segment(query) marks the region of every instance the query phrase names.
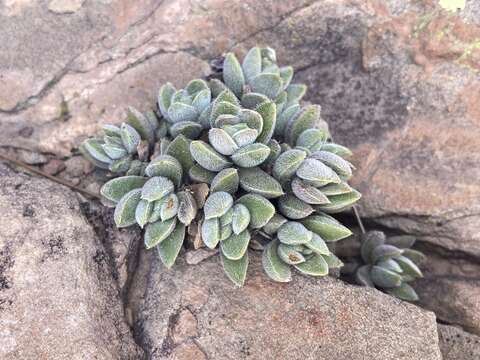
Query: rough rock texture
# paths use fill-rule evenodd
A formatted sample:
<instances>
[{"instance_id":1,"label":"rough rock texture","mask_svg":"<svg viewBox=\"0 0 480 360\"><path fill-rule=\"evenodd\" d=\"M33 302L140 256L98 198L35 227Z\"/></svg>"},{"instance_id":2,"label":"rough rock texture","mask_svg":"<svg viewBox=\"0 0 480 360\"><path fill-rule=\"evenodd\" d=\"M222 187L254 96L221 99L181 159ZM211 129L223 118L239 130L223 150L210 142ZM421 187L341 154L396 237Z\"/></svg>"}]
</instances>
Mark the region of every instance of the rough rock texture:
<instances>
[{"instance_id":1,"label":"rough rock texture","mask_svg":"<svg viewBox=\"0 0 480 360\"><path fill-rule=\"evenodd\" d=\"M480 337L467 333L456 327L444 325L439 325L438 327L439 341L440 349L444 360L473 360L480 359Z\"/></svg>"},{"instance_id":2,"label":"rough rock texture","mask_svg":"<svg viewBox=\"0 0 480 360\"><path fill-rule=\"evenodd\" d=\"M382 294L375 290L346 285L342 282L331 278L317 280L297 275L291 284L274 283L267 279L261 268L258 255L251 254L251 262L246 285L240 289L235 289L219 268L220 264L217 257L202 262L194 267L180 261L173 270L167 271L161 266L159 261L154 261L150 271L145 298L136 326L141 333L143 346L152 359L320 359L422 359L440 359L434 314Z\"/></svg>"},{"instance_id":3,"label":"rough rock texture","mask_svg":"<svg viewBox=\"0 0 480 360\"><path fill-rule=\"evenodd\" d=\"M436 312L438 318L447 323L461 326L468 331L480 335L480 262L476 262L473 258L465 259L464 256L453 253L442 254L436 252L434 248L427 247L422 250L429 255L427 262L421 266L426 277L417 281L414 286L420 297L420 304L423 306Z\"/></svg>"},{"instance_id":4,"label":"rough rock texture","mask_svg":"<svg viewBox=\"0 0 480 360\"><path fill-rule=\"evenodd\" d=\"M425 243L432 258L425 272L429 277L418 288L424 306L435 311L442 320L479 333L478 316L479 277L480 249L480 92L480 6L478 1L468 0L457 14L446 12L437 0L265 0L181 0L171 1L149 0L74 0L58 1L7 0L0 4L0 146L22 160L32 164L48 164L53 157L65 160L66 169L58 175L76 183L91 170L77 157L68 160L82 139L96 133L103 123L123 121L127 104L143 110L153 108L160 83L171 81L180 87L193 77L207 76L210 72L209 61L230 49L241 55L254 44L268 44L276 48L280 61L295 66L297 81L305 81L310 87L307 99L320 103L337 141L353 147L356 167L355 185L363 192L360 213L369 219L368 225L383 225L395 232L414 233ZM106 243L114 257L110 262L124 292L128 291L128 273L132 263L128 261L135 248L125 234L113 235L96 230L110 239ZM181 346L186 354L192 346Z\"/></svg>"},{"instance_id":5,"label":"rough rock texture","mask_svg":"<svg viewBox=\"0 0 480 360\"><path fill-rule=\"evenodd\" d=\"M81 213L77 198L71 191L47 181L15 173L0 162L0 206L3 214L0 218L0 359L137 359L142 356L141 350L134 342L129 329L124 322L123 311L116 284L112 277L110 264L104 248Z\"/></svg>"}]
</instances>

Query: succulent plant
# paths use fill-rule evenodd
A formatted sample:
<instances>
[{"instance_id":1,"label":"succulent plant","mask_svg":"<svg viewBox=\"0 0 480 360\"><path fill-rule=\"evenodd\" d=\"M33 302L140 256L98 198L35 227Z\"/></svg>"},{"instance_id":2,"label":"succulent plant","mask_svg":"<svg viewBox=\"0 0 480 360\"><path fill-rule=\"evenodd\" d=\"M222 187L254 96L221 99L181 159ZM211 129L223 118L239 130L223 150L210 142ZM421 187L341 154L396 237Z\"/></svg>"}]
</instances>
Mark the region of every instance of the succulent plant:
<instances>
[{"instance_id":1,"label":"succulent plant","mask_svg":"<svg viewBox=\"0 0 480 360\"><path fill-rule=\"evenodd\" d=\"M422 272L417 264L425 260L425 254L411 248L415 242L415 237L406 235L400 236L395 236L387 238L383 232L377 231L370 231L365 234L361 248L361 257L365 264L357 269L355 273L355 278L358 283L365 286L376 287L398 298L409 301L417 301L418 297L415 291L408 283L423 276Z\"/></svg>"},{"instance_id":2,"label":"succulent plant","mask_svg":"<svg viewBox=\"0 0 480 360\"><path fill-rule=\"evenodd\" d=\"M103 169L107 169L114 173L122 173L130 175L139 175L143 173L147 163L150 148L154 145L156 139L165 136L160 127L156 116L153 112L149 112L144 115L134 108L130 107L128 111L128 120L119 126L113 125L104 125L103 130L104 134L102 139L88 139L83 142L80 147L82 154L96 166Z\"/></svg>"},{"instance_id":3,"label":"succulent plant","mask_svg":"<svg viewBox=\"0 0 480 360\"><path fill-rule=\"evenodd\" d=\"M137 224L145 230L144 240L147 248L157 248L160 258L167 267L172 266L182 246L187 227L195 225L205 245L210 248L219 248L223 267L228 277L239 287L244 283L248 264L248 247L263 250L263 266L269 277L280 282L290 281L292 267L307 275L325 276L331 268L342 267L342 262L332 253L333 243L350 235L351 231L329 215L348 209L360 198L360 194L348 185L353 167L346 159L352 154L348 149L331 141L327 124L320 118L320 106L299 104L307 88L302 84L292 84L293 71L291 67L278 67L274 49L255 47L249 51L241 64L232 52L226 55L223 64L223 80L193 80L184 89L178 90L170 83L161 86L158 97L158 109L161 117L156 126L155 154L149 160L142 160L142 171L135 173L127 170L125 176L110 180L102 188L101 193L115 209L115 221L119 227ZM201 183L209 185L209 194L199 200L192 188ZM102 166L106 159L96 159Z\"/></svg>"}]
</instances>

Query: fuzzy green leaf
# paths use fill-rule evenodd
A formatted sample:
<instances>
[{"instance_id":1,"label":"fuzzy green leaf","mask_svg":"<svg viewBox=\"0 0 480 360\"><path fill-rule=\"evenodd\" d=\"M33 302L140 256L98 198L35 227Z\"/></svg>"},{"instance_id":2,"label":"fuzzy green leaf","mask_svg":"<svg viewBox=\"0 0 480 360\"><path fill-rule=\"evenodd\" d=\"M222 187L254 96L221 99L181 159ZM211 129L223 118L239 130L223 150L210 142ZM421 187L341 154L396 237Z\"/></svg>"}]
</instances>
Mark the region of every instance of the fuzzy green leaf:
<instances>
[{"instance_id":1,"label":"fuzzy green leaf","mask_svg":"<svg viewBox=\"0 0 480 360\"><path fill-rule=\"evenodd\" d=\"M174 194L170 194L162 203L161 209L160 212L161 216L161 220L164 221L168 220L172 218L176 215L178 211L179 203L178 197Z\"/></svg>"},{"instance_id":2,"label":"fuzzy green leaf","mask_svg":"<svg viewBox=\"0 0 480 360\"><path fill-rule=\"evenodd\" d=\"M304 256L293 247L282 243L278 245L278 249L277 251L278 255L282 260L284 262L287 264L292 265L298 264L304 262L305 260Z\"/></svg>"},{"instance_id":3,"label":"fuzzy green leaf","mask_svg":"<svg viewBox=\"0 0 480 360\"><path fill-rule=\"evenodd\" d=\"M225 257L231 260L237 260L241 259L247 250L250 239L250 234L248 230L245 230L238 235L234 234L230 235L230 237L220 243L220 247L222 252Z\"/></svg>"},{"instance_id":4,"label":"fuzzy green leaf","mask_svg":"<svg viewBox=\"0 0 480 360\"><path fill-rule=\"evenodd\" d=\"M317 188L310 185L306 184L299 178L295 178L292 182L291 186L292 190L296 197L305 202L309 204L324 204L330 202L326 196Z\"/></svg>"},{"instance_id":5,"label":"fuzzy green leaf","mask_svg":"<svg viewBox=\"0 0 480 360\"><path fill-rule=\"evenodd\" d=\"M239 179L238 170L233 168L228 168L221 171L212 179L211 184L211 189L210 187L211 192L217 192L222 191L227 192L231 194L235 194L238 189L239 183Z\"/></svg>"},{"instance_id":6,"label":"fuzzy green leaf","mask_svg":"<svg viewBox=\"0 0 480 360\"><path fill-rule=\"evenodd\" d=\"M268 157L270 153L270 149L267 145L260 143L255 143L253 144L247 145L236 151L231 157L235 164L241 167L247 168L251 168L259 165L263 163Z\"/></svg>"},{"instance_id":7,"label":"fuzzy green leaf","mask_svg":"<svg viewBox=\"0 0 480 360\"><path fill-rule=\"evenodd\" d=\"M244 108L249 109L255 109L262 103L270 101L270 99L266 96L262 94L252 92L244 94L241 100L241 104Z\"/></svg>"},{"instance_id":8,"label":"fuzzy green leaf","mask_svg":"<svg viewBox=\"0 0 480 360\"><path fill-rule=\"evenodd\" d=\"M177 193L179 201L179 205L177 215L178 220L185 225L188 226L196 216L198 207L195 200L193 196L190 192L186 191L182 191Z\"/></svg>"},{"instance_id":9,"label":"fuzzy green leaf","mask_svg":"<svg viewBox=\"0 0 480 360\"><path fill-rule=\"evenodd\" d=\"M195 95L204 90L208 90L209 88L205 80L201 79L195 79L190 81L187 85L185 89L189 95Z\"/></svg>"},{"instance_id":10,"label":"fuzzy green leaf","mask_svg":"<svg viewBox=\"0 0 480 360\"><path fill-rule=\"evenodd\" d=\"M288 218L293 219L301 219L305 218L314 212L314 209L310 205L299 199L295 196L289 194L281 197L278 202L278 207L281 213Z\"/></svg>"},{"instance_id":11,"label":"fuzzy green leaf","mask_svg":"<svg viewBox=\"0 0 480 360\"><path fill-rule=\"evenodd\" d=\"M110 159L116 160L124 157L128 154L126 149L121 145L117 145L103 144L102 147L104 151Z\"/></svg>"},{"instance_id":12,"label":"fuzzy green leaf","mask_svg":"<svg viewBox=\"0 0 480 360\"><path fill-rule=\"evenodd\" d=\"M136 109L132 107L128 107L127 121L140 135L142 139L147 140L148 143L152 145L155 140L155 130L152 125L148 118Z\"/></svg>"},{"instance_id":13,"label":"fuzzy green leaf","mask_svg":"<svg viewBox=\"0 0 480 360\"><path fill-rule=\"evenodd\" d=\"M243 72L247 81L250 82L253 78L261 73L262 67L262 63L261 52L259 47L254 47L249 50L244 59L242 65Z\"/></svg>"},{"instance_id":14,"label":"fuzzy green leaf","mask_svg":"<svg viewBox=\"0 0 480 360\"><path fill-rule=\"evenodd\" d=\"M403 256L407 257L408 258L418 264L422 264L421 263L426 261L426 256L422 253L419 251L411 249L404 249L403 252Z\"/></svg>"},{"instance_id":15,"label":"fuzzy green leaf","mask_svg":"<svg viewBox=\"0 0 480 360\"><path fill-rule=\"evenodd\" d=\"M286 89L290 83L293 77L293 73L294 73L293 67L290 66L280 67L280 76L282 80L283 89Z\"/></svg>"},{"instance_id":16,"label":"fuzzy green leaf","mask_svg":"<svg viewBox=\"0 0 480 360\"><path fill-rule=\"evenodd\" d=\"M134 154L137 150L137 146L140 144L141 138L140 134L131 126L129 124L123 123L121 126L121 137L124 148L126 149L129 154Z\"/></svg>"},{"instance_id":17,"label":"fuzzy green leaf","mask_svg":"<svg viewBox=\"0 0 480 360\"><path fill-rule=\"evenodd\" d=\"M343 182L342 183L336 184L329 184L318 189L326 196L339 195L351 192L353 190L347 183Z\"/></svg>"},{"instance_id":18,"label":"fuzzy green leaf","mask_svg":"<svg viewBox=\"0 0 480 360\"><path fill-rule=\"evenodd\" d=\"M189 175L190 179L196 182L200 183L204 183L211 184L216 175L216 173L205 169L199 165L198 164L194 164L189 170Z\"/></svg>"},{"instance_id":19,"label":"fuzzy green leaf","mask_svg":"<svg viewBox=\"0 0 480 360\"><path fill-rule=\"evenodd\" d=\"M149 201L153 201L158 200L169 194L174 191L174 185L172 181L165 177L160 176L156 176L149 179L144 185L142 189L142 193L141 195L142 199Z\"/></svg>"},{"instance_id":20,"label":"fuzzy green leaf","mask_svg":"<svg viewBox=\"0 0 480 360\"><path fill-rule=\"evenodd\" d=\"M262 229L266 234L273 236L278 230L282 225L288 221L286 218L279 214L275 214L270 220Z\"/></svg>"},{"instance_id":21,"label":"fuzzy green leaf","mask_svg":"<svg viewBox=\"0 0 480 360\"><path fill-rule=\"evenodd\" d=\"M407 235L401 235L397 236L393 236L388 238L387 241L388 244L393 245L399 248L404 249L409 248L413 246L416 240L417 239L413 236Z\"/></svg>"},{"instance_id":22,"label":"fuzzy green leaf","mask_svg":"<svg viewBox=\"0 0 480 360\"><path fill-rule=\"evenodd\" d=\"M384 288L388 288L397 287L401 285L402 281L402 276L390 270L388 270L378 266L373 266L370 272L370 276L374 284L380 287Z\"/></svg>"},{"instance_id":23,"label":"fuzzy green leaf","mask_svg":"<svg viewBox=\"0 0 480 360\"><path fill-rule=\"evenodd\" d=\"M254 229L263 227L268 223L275 213L275 208L271 202L265 198L259 195L253 194L247 194L239 198L237 202L246 206L251 216L250 225Z\"/></svg>"},{"instance_id":24,"label":"fuzzy green leaf","mask_svg":"<svg viewBox=\"0 0 480 360\"><path fill-rule=\"evenodd\" d=\"M368 231L364 236L362 241L361 252L361 256L364 262L369 264L373 263L371 256L372 252L376 247L384 244L386 240L385 234L380 231Z\"/></svg>"},{"instance_id":25,"label":"fuzzy green leaf","mask_svg":"<svg viewBox=\"0 0 480 360\"><path fill-rule=\"evenodd\" d=\"M371 269L371 265L364 265L357 269L356 273L355 274L355 280L356 280L358 284L369 287L374 287L375 285L372 280L370 274Z\"/></svg>"},{"instance_id":26,"label":"fuzzy green leaf","mask_svg":"<svg viewBox=\"0 0 480 360\"><path fill-rule=\"evenodd\" d=\"M225 214L220 217L220 227L230 227L227 225L230 225L232 223L233 219L233 207L231 207Z\"/></svg>"},{"instance_id":27,"label":"fuzzy green leaf","mask_svg":"<svg viewBox=\"0 0 480 360\"><path fill-rule=\"evenodd\" d=\"M232 217L232 221L231 225L233 232L237 235L246 230L250 222L251 218L250 212L246 206L242 204L236 204L233 208Z\"/></svg>"},{"instance_id":28,"label":"fuzzy green leaf","mask_svg":"<svg viewBox=\"0 0 480 360\"><path fill-rule=\"evenodd\" d=\"M280 181L284 181L290 179L294 175L301 165L305 159L307 155L305 151L296 149L292 149L286 151L279 155L273 166L273 176Z\"/></svg>"},{"instance_id":29,"label":"fuzzy green leaf","mask_svg":"<svg viewBox=\"0 0 480 360\"><path fill-rule=\"evenodd\" d=\"M380 261L376 264L381 267L392 271L398 273L403 273L403 270L399 264L393 259L390 258L383 261Z\"/></svg>"},{"instance_id":30,"label":"fuzzy green leaf","mask_svg":"<svg viewBox=\"0 0 480 360\"><path fill-rule=\"evenodd\" d=\"M182 247L185 236L185 225L179 223L176 226L174 231L164 240L158 245L157 250L159 255L162 262L168 269L172 267Z\"/></svg>"},{"instance_id":31,"label":"fuzzy green leaf","mask_svg":"<svg viewBox=\"0 0 480 360\"><path fill-rule=\"evenodd\" d=\"M407 275L411 276L415 278L419 277L423 277L422 271L419 268L412 260L404 256L397 256L396 255L395 260L399 265L402 269L404 274Z\"/></svg>"},{"instance_id":32,"label":"fuzzy green leaf","mask_svg":"<svg viewBox=\"0 0 480 360\"><path fill-rule=\"evenodd\" d=\"M361 194L358 191L354 190L352 192L344 194L332 196L329 196L330 203L316 206L317 210L319 210L328 213L337 213L346 210L350 208L361 198Z\"/></svg>"},{"instance_id":33,"label":"fuzzy green leaf","mask_svg":"<svg viewBox=\"0 0 480 360\"><path fill-rule=\"evenodd\" d=\"M304 160L296 172L296 175L304 180L309 184L316 186L322 186L331 183L339 183L342 181L335 172L327 166L318 160L309 158Z\"/></svg>"},{"instance_id":34,"label":"fuzzy green leaf","mask_svg":"<svg viewBox=\"0 0 480 360\"><path fill-rule=\"evenodd\" d=\"M227 258L221 253L221 258L223 267L225 272L227 276L235 285L239 287L243 286L244 282L245 282L246 274L248 266L248 252L245 252L242 258L238 260L231 260Z\"/></svg>"},{"instance_id":35,"label":"fuzzy green leaf","mask_svg":"<svg viewBox=\"0 0 480 360\"><path fill-rule=\"evenodd\" d=\"M219 218L227 212L233 205L233 198L229 193L225 192L215 192L210 194L206 201L204 205L204 211L205 219Z\"/></svg>"},{"instance_id":36,"label":"fuzzy green leaf","mask_svg":"<svg viewBox=\"0 0 480 360\"><path fill-rule=\"evenodd\" d=\"M149 249L157 245L166 239L174 230L176 226L177 222L177 218L173 218L165 221L157 221L153 223L147 224L144 237L144 242L147 249Z\"/></svg>"},{"instance_id":37,"label":"fuzzy green leaf","mask_svg":"<svg viewBox=\"0 0 480 360\"><path fill-rule=\"evenodd\" d=\"M235 153L239 148L234 140L227 132L222 129L218 128L213 128L209 130L208 137L209 141L213 148L221 154L226 155L231 155Z\"/></svg>"},{"instance_id":38,"label":"fuzzy green leaf","mask_svg":"<svg viewBox=\"0 0 480 360\"><path fill-rule=\"evenodd\" d=\"M263 128L263 119L261 115L257 112L253 110L246 109L242 109L239 114L239 120L244 123L250 128L256 130L259 135L262 132Z\"/></svg>"},{"instance_id":39,"label":"fuzzy green leaf","mask_svg":"<svg viewBox=\"0 0 480 360\"><path fill-rule=\"evenodd\" d=\"M227 89L227 88L223 82L217 79L213 79L209 80L209 87L211 90L211 92L212 98L216 98L221 92Z\"/></svg>"},{"instance_id":40,"label":"fuzzy green leaf","mask_svg":"<svg viewBox=\"0 0 480 360\"><path fill-rule=\"evenodd\" d=\"M263 122L263 128L256 141L266 144L269 142L273 135L276 123L276 107L275 103L271 101L267 101L259 105L254 110L261 115Z\"/></svg>"},{"instance_id":41,"label":"fuzzy green leaf","mask_svg":"<svg viewBox=\"0 0 480 360\"><path fill-rule=\"evenodd\" d=\"M159 176L167 178L171 180L178 187L180 186L183 174L183 170L181 164L177 159L172 156L168 155L160 155L151 161L145 170L145 174L150 177L154 177Z\"/></svg>"},{"instance_id":42,"label":"fuzzy green leaf","mask_svg":"<svg viewBox=\"0 0 480 360\"><path fill-rule=\"evenodd\" d=\"M382 244L374 248L371 253L370 257L372 262L375 263L386 260L386 259L399 256L402 254L402 251L394 246L386 244Z\"/></svg>"},{"instance_id":43,"label":"fuzzy green leaf","mask_svg":"<svg viewBox=\"0 0 480 360\"><path fill-rule=\"evenodd\" d=\"M281 77L277 74L269 73L261 73L250 80L249 84L251 88L252 92L263 94L271 99L275 99L279 93L282 89L282 81Z\"/></svg>"},{"instance_id":44,"label":"fuzzy green leaf","mask_svg":"<svg viewBox=\"0 0 480 360\"><path fill-rule=\"evenodd\" d=\"M279 228L277 232L277 236L280 241L281 242L288 245L294 245L305 244L311 241L314 234L300 223L295 221L288 221Z\"/></svg>"},{"instance_id":45,"label":"fuzzy green leaf","mask_svg":"<svg viewBox=\"0 0 480 360\"><path fill-rule=\"evenodd\" d=\"M322 151L327 151L335 154L342 157L343 158L347 158L352 156L353 155L351 151L347 148L341 145L333 143L325 143L321 148Z\"/></svg>"},{"instance_id":46,"label":"fuzzy green leaf","mask_svg":"<svg viewBox=\"0 0 480 360\"><path fill-rule=\"evenodd\" d=\"M304 262L294 265L296 269L305 274L313 276L324 276L328 274L328 265L324 258L320 255L314 255Z\"/></svg>"},{"instance_id":47,"label":"fuzzy green leaf","mask_svg":"<svg viewBox=\"0 0 480 360\"><path fill-rule=\"evenodd\" d=\"M116 205L114 213L114 219L115 223L118 228L127 227L132 225L136 223L136 218L135 216L136 208L141 199L141 189L134 189L125 194Z\"/></svg>"},{"instance_id":48,"label":"fuzzy green leaf","mask_svg":"<svg viewBox=\"0 0 480 360\"><path fill-rule=\"evenodd\" d=\"M307 89L307 87L303 84L291 84L286 88L287 94L287 106L290 106L298 103L305 94Z\"/></svg>"},{"instance_id":49,"label":"fuzzy green leaf","mask_svg":"<svg viewBox=\"0 0 480 360\"><path fill-rule=\"evenodd\" d=\"M274 198L284 195L283 190L279 182L271 176L259 168L243 168L239 170L240 184L241 188L248 192L258 194L263 196L267 198Z\"/></svg>"},{"instance_id":50,"label":"fuzzy green leaf","mask_svg":"<svg viewBox=\"0 0 480 360\"><path fill-rule=\"evenodd\" d=\"M121 136L121 132L119 127L115 125L107 124L108 125L104 125L102 128L103 131L106 136L110 136L118 138L122 137Z\"/></svg>"},{"instance_id":51,"label":"fuzzy green leaf","mask_svg":"<svg viewBox=\"0 0 480 360\"><path fill-rule=\"evenodd\" d=\"M320 236L315 233L313 233L312 238L312 240L304 245L308 248L312 250L316 253L322 255L328 255L331 253L325 242Z\"/></svg>"},{"instance_id":52,"label":"fuzzy green leaf","mask_svg":"<svg viewBox=\"0 0 480 360\"><path fill-rule=\"evenodd\" d=\"M229 167L230 163L227 158L217 152L213 147L206 143L200 140L196 140L191 142L190 147L190 151L194 159L203 167L208 170L217 172Z\"/></svg>"},{"instance_id":53,"label":"fuzzy green leaf","mask_svg":"<svg viewBox=\"0 0 480 360\"><path fill-rule=\"evenodd\" d=\"M175 102L171 104L168 110L168 116L172 123L184 122L195 122L199 115L197 111L193 106L189 105L179 102Z\"/></svg>"},{"instance_id":54,"label":"fuzzy green leaf","mask_svg":"<svg viewBox=\"0 0 480 360\"><path fill-rule=\"evenodd\" d=\"M284 110L280 113L278 114L275 128L274 133L277 137L283 137L285 133L285 129L290 120L296 117L300 112L300 107L297 103L288 107L284 106Z\"/></svg>"},{"instance_id":55,"label":"fuzzy green leaf","mask_svg":"<svg viewBox=\"0 0 480 360\"><path fill-rule=\"evenodd\" d=\"M313 128L317 121L320 115L320 106L316 105L311 105L304 108L302 112L297 116L292 118L287 124L284 135L287 142L293 145L296 143L297 139L302 132L308 129Z\"/></svg>"},{"instance_id":56,"label":"fuzzy green leaf","mask_svg":"<svg viewBox=\"0 0 480 360\"><path fill-rule=\"evenodd\" d=\"M141 200L138 204L135 211L135 216L137 224L138 224L142 229L149 220L154 206L154 203L146 201L147 200Z\"/></svg>"},{"instance_id":57,"label":"fuzzy green leaf","mask_svg":"<svg viewBox=\"0 0 480 360\"><path fill-rule=\"evenodd\" d=\"M223 65L223 77L225 85L229 88L239 97L241 97L243 91L243 87L245 83L245 80L241 66L237 59L233 53L228 53L225 57Z\"/></svg>"},{"instance_id":58,"label":"fuzzy green leaf","mask_svg":"<svg viewBox=\"0 0 480 360\"><path fill-rule=\"evenodd\" d=\"M122 197L127 193L134 189L142 188L148 178L139 176L124 176L122 177L114 178L103 185L100 191L101 195L107 199L113 202L119 202Z\"/></svg>"},{"instance_id":59,"label":"fuzzy green leaf","mask_svg":"<svg viewBox=\"0 0 480 360\"><path fill-rule=\"evenodd\" d=\"M291 271L289 266L282 261L278 255L278 241L271 241L265 248L262 255L262 263L264 270L269 277L273 280L279 282L291 282Z\"/></svg>"},{"instance_id":60,"label":"fuzzy green leaf","mask_svg":"<svg viewBox=\"0 0 480 360\"><path fill-rule=\"evenodd\" d=\"M395 288L387 289L387 293L400 299L407 301L418 301L419 298L417 294L413 288L409 285L405 283L402 283L401 286Z\"/></svg>"},{"instance_id":61,"label":"fuzzy green leaf","mask_svg":"<svg viewBox=\"0 0 480 360\"><path fill-rule=\"evenodd\" d=\"M344 264L343 263L337 256L332 253L331 253L327 255L322 255L322 256L326 262L330 270L331 269L339 268L343 267Z\"/></svg>"},{"instance_id":62,"label":"fuzzy green leaf","mask_svg":"<svg viewBox=\"0 0 480 360\"><path fill-rule=\"evenodd\" d=\"M211 249L214 249L217 245L219 243L221 234L220 233L220 222L218 218L213 218L204 221L202 225L202 239L205 245Z\"/></svg>"},{"instance_id":63,"label":"fuzzy green leaf","mask_svg":"<svg viewBox=\"0 0 480 360\"><path fill-rule=\"evenodd\" d=\"M215 120L213 125L217 128L221 128L226 125L235 125L240 123L241 121L239 117L239 116L228 114L223 114L218 116Z\"/></svg>"},{"instance_id":64,"label":"fuzzy green leaf","mask_svg":"<svg viewBox=\"0 0 480 360\"><path fill-rule=\"evenodd\" d=\"M317 151L312 154L311 157L320 161L332 169L340 176L345 180L351 179L352 174L352 165L341 157L337 155L330 152L324 151Z\"/></svg>"},{"instance_id":65,"label":"fuzzy green leaf","mask_svg":"<svg viewBox=\"0 0 480 360\"><path fill-rule=\"evenodd\" d=\"M201 124L191 121L182 121L172 125L170 128L170 133L173 138L174 138L181 134L190 139L194 139L198 138L203 128Z\"/></svg>"},{"instance_id":66,"label":"fuzzy green leaf","mask_svg":"<svg viewBox=\"0 0 480 360\"><path fill-rule=\"evenodd\" d=\"M126 157L121 159L115 160L113 160L109 167L109 170L114 173L120 173L129 171L131 167L132 161L131 157Z\"/></svg>"},{"instance_id":67,"label":"fuzzy green leaf","mask_svg":"<svg viewBox=\"0 0 480 360\"><path fill-rule=\"evenodd\" d=\"M298 146L309 149L312 152L319 151L327 139L327 135L326 132L320 129L307 129L300 134L296 142L296 146Z\"/></svg>"},{"instance_id":68,"label":"fuzzy green leaf","mask_svg":"<svg viewBox=\"0 0 480 360\"><path fill-rule=\"evenodd\" d=\"M158 105L161 113L166 119L168 116L168 109L170 106L172 98L176 91L175 87L170 83L165 83L167 84L162 85L159 91L158 98Z\"/></svg>"},{"instance_id":69,"label":"fuzzy green leaf","mask_svg":"<svg viewBox=\"0 0 480 360\"><path fill-rule=\"evenodd\" d=\"M232 137L236 143L240 148L247 146L254 143L258 136L258 132L254 129L247 128L238 131L233 134Z\"/></svg>"},{"instance_id":70,"label":"fuzzy green leaf","mask_svg":"<svg viewBox=\"0 0 480 360\"><path fill-rule=\"evenodd\" d=\"M302 222L307 228L320 236L324 240L328 242L332 242L340 240L352 235L352 232L348 228L344 226L338 221L332 217L324 214L310 216L302 221Z\"/></svg>"},{"instance_id":71,"label":"fuzzy green leaf","mask_svg":"<svg viewBox=\"0 0 480 360\"><path fill-rule=\"evenodd\" d=\"M190 152L190 140L183 135L179 135L169 144L167 149L166 154L172 156L178 160L182 166L184 173L187 173L193 164L193 159Z\"/></svg>"}]
</instances>

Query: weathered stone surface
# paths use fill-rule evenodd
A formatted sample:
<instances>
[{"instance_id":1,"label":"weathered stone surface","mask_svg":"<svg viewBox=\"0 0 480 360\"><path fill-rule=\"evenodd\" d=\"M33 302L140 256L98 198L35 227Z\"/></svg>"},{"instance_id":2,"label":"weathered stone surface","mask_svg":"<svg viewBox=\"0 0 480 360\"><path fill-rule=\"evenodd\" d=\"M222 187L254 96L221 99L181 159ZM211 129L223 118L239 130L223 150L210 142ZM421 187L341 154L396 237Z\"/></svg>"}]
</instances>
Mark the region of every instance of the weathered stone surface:
<instances>
[{"instance_id":1,"label":"weathered stone surface","mask_svg":"<svg viewBox=\"0 0 480 360\"><path fill-rule=\"evenodd\" d=\"M122 304L105 249L81 213L78 201L72 192L51 182L16 173L0 163L0 206L4 215L0 219L0 358L6 359L137 359L143 355L134 342L129 329L124 322Z\"/></svg>"},{"instance_id":2,"label":"weathered stone surface","mask_svg":"<svg viewBox=\"0 0 480 360\"><path fill-rule=\"evenodd\" d=\"M438 318L444 322L460 326L468 331L480 335L480 263L473 258L467 258L462 254L446 252L438 252L434 247L428 246L420 249L428 255L427 262L421 265L425 278L415 281L414 287L420 297L419 304L428 309L435 312Z\"/></svg>"},{"instance_id":3,"label":"weathered stone surface","mask_svg":"<svg viewBox=\"0 0 480 360\"><path fill-rule=\"evenodd\" d=\"M439 343L441 352L444 360L471 360L480 359L480 337L468 333L457 327L445 325L438 325Z\"/></svg>"},{"instance_id":4,"label":"weathered stone surface","mask_svg":"<svg viewBox=\"0 0 480 360\"><path fill-rule=\"evenodd\" d=\"M251 262L245 287L236 289L223 273L217 257L203 261L198 266L188 266L181 258L171 271L164 270L156 258L152 265L142 309L136 322L136 328L141 329L143 346L153 359L165 359L182 358L179 354L187 347L192 351L201 352L209 359L306 359L310 358L341 359L440 359L437 340L435 317L432 313L385 295L375 290L351 286L330 278L313 279L296 275L291 284L280 284L269 281L261 269L259 257L251 253Z\"/></svg>"}]
</instances>

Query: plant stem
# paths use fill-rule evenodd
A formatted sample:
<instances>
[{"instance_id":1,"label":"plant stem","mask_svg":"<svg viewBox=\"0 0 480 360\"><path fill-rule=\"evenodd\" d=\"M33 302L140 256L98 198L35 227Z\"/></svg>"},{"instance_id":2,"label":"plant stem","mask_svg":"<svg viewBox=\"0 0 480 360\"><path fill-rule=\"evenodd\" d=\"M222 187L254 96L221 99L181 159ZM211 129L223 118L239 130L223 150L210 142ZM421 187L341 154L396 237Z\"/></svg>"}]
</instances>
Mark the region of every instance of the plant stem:
<instances>
[{"instance_id":1,"label":"plant stem","mask_svg":"<svg viewBox=\"0 0 480 360\"><path fill-rule=\"evenodd\" d=\"M77 186L63 179L53 176L33 167L13 158L0 153L0 159L2 159L26 170L37 175L44 177L52 181L57 183L68 187L75 191L96 199L100 199L99 195Z\"/></svg>"}]
</instances>

